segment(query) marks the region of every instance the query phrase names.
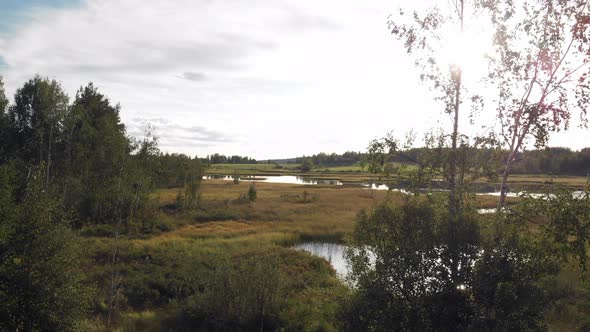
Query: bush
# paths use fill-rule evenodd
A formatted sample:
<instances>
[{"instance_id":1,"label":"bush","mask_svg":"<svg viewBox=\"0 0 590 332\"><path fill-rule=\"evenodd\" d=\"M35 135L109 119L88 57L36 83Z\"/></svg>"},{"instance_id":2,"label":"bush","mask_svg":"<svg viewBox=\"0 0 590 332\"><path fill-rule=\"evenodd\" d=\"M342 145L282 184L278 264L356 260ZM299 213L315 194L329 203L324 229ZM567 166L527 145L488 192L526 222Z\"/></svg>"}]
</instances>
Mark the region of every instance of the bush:
<instances>
[{"instance_id":1,"label":"bush","mask_svg":"<svg viewBox=\"0 0 590 332\"><path fill-rule=\"evenodd\" d=\"M346 310L348 329L355 330L534 330L541 328L544 310L549 303L539 282L557 272L551 246L517 226L518 222L500 216L501 220L487 220L493 225L487 234L479 229L478 216L475 212L463 211L455 216L449 216L447 209L434 197L422 198L409 197L400 207L384 202L372 211L360 213L346 255L352 269L351 280L356 286L356 294Z\"/></svg>"},{"instance_id":2,"label":"bush","mask_svg":"<svg viewBox=\"0 0 590 332\"><path fill-rule=\"evenodd\" d=\"M225 259L220 262L206 288L192 296L183 310L183 316L187 325L207 330L275 330L280 327L279 313L285 304L283 275L277 266L278 262L253 255L248 258L241 257L239 262L235 262Z\"/></svg>"},{"instance_id":3,"label":"bush","mask_svg":"<svg viewBox=\"0 0 590 332\"><path fill-rule=\"evenodd\" d=\"M257 191L253 182L251 185L250 183L249 189L247 194L248 198L251 202L256 200L257 198Z\"/></svg>"},{"instance_id":4,"label":"bush","mask_svg":"<svg viewBox=\"0 0 590 332\"><path fill-rule=\"evenodd\" d=\"M309 159L305 159L300 167L301 172L305 173L310 171L313 167L313 164L311 160Z\"/></svg>"}]
</instances>

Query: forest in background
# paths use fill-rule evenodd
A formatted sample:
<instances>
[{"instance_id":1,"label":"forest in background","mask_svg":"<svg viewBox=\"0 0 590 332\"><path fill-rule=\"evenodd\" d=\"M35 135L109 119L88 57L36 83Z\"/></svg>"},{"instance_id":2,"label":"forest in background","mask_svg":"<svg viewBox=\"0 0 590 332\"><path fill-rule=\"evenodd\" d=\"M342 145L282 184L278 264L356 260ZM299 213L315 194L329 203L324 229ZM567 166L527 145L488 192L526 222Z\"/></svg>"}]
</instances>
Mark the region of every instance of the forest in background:
<instances>
[{"instance_id":1,"label":"forest in background","mask_svg":"<svg viewBox=\"0 0 590 332\"><path fill-rule=\"evenodd\" d=\"M517 158L522 161L514 166L512 170L513 174L535 174L560 175L587 176L590 172L590 148L585 148L578 151L574 151L568 148L556 147L548 147L543 149L529 150L524 151L518 154ZM314 166L319 168L341 166L362 165L366 163L368 157L367 153L349 151L342 154L330 153L321 153L309 156L303 156L295 158L295 163L302 164L308 159ZM428 148L409 148L402 153L389 157L388 162L415 165L420 156L429 153ZM491 160L497 151L490 150L486 152ZM507 157L507 151L501 152Z\"/></svg>"}]
</instances>

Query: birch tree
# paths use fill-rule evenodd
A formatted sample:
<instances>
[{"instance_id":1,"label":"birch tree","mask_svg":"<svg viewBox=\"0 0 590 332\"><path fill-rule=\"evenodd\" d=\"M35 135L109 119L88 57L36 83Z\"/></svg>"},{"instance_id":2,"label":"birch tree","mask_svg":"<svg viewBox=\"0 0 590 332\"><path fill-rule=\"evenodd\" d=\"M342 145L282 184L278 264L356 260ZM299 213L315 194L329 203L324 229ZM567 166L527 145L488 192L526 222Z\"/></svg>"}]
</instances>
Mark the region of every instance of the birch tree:
<instances>
[{"instance_id":1,"label":"birch tree","mask_svg":"<svg viewBox=\"0 0 590 332\"><path fill-rule=\"evenodd\" d=\"M508 189L507 182L513 165L520 160L519 154L531 144L538 148L546 146L551 133L568 129L573 115L579 115L581 127L587 125L587 111L590 101L590 87L589 83L590 67L590 8L587 0L540 0L515 3L510 0L487 0L482 2L482 6L488 11L494 31L494 53L490 59L490 71L488 79L497 93L497 117L500 123L500 133L507 156L503 163L501 191L498 208L503 209Z\"/></svg>"}]
</instances>

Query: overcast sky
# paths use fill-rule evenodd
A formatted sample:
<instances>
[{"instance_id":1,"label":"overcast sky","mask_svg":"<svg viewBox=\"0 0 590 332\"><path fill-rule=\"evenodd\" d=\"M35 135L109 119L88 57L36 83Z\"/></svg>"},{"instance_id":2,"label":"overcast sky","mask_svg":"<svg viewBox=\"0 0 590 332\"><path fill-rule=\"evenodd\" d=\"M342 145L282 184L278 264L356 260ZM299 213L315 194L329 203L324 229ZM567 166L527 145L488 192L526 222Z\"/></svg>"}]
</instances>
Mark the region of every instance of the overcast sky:
<instances>
[{"instance_id":1,"label":"overcast sky","mask_svg":"<svg viewBox=\"0 0 590 332\"><path fill-rule=\"evenodd\" d=\"M59 80L72 99L79 87L91 81L115 103L122 104L121 116L131 135L140 135L142 123L147 121L155 125L163 150L202 156L213 153L249 155L259 159L290 157L321 152L364 151L369 140L393 130L401 135L412 128L419 134L435 126L449 126L448 116L442 114L440 105L433 102L427 89L419 83L412 62L387 29L387 17L405 2L392 0L128 0L0 0L0 73L3 77L9 97L28 79L37 74ZM578 129L554 135L550 145L579 149L589 144L590 132Z\"/></svg>"}]
</instances>

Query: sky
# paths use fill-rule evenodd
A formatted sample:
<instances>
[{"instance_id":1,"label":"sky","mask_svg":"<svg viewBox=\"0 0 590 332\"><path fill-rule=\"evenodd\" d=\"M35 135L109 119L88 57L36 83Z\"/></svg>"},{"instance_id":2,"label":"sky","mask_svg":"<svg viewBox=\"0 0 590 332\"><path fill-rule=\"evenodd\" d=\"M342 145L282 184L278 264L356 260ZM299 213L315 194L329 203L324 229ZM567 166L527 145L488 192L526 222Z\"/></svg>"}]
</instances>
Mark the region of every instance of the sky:
<instances>
[{"instance_id":1,"label":"sky","mask_svg":"<svg viewBox=\"0 0 590 332\"><path fill-rule=\"evenodd\" d=\"M387 25L388 15L413 2L398 0L132 0L0 0L0 70L9 98L27 80L37 74L57 79L72 99L79 87L91 82L114 103L120 103L122 119L130 135L141 136L146 123L155 126L162 150L202 156L214 153L246 155L259 159L277 159L324 152L364 151L371 139L383 136L392 131L401 137L411 129L419 136L435 127L450 128L451 123L426 86L420 83L412 61L398 41L390 35ZM575 128L575 122L570 131L553 135L549 145L579 149L589 145L590 132ZM485 119L493 122L493 110Z\"/></svg>"}]
</instances>

